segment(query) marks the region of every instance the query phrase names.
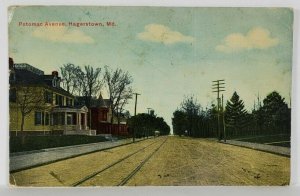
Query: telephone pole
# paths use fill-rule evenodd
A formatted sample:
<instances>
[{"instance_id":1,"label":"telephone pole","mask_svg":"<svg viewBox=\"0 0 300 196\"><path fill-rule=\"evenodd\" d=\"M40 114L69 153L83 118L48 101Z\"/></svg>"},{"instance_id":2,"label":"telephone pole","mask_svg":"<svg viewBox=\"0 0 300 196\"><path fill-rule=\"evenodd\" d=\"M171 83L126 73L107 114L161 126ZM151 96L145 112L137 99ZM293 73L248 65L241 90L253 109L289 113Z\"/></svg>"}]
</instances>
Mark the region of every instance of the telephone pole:
<instances>
[{"instance_id":1,"label":"telephone pole","mask_svg":"<svg viewBox=\"0 0 300 196\"><path fill-rule=\"evenodd\" d=\"M135 105L134 116L136 116L137 102L137 96L141 94L138 93L132 93L135 94ZM135 141L135 126L133 129L133 144Z\"/></svg>"},{"instance_id":2,"label":"telephone pole","mask_svg":"<svg viewBox=\"0 0 300 196\"><path fill-rule=\"evenodd\" d=\"M225 87L222 85L225 85L225 80L214 80L216 81L211 81L213 82L212 86L213 92L216 92L217 94L217 111L218 127L218 139L220 142L221 138L221 134L220 121L220 113L221 105L220 92L221 92L225 91Z\"/></svg>"},{"instance_id":3,"label":"telephone pole","mask_svg":"<svg viewBox=\"0 0 300 196\"><path fill-rule=\"evenodd\" d=\"M147 126L147 131L146 129L147 133L146 136L148 140L149 134L149 129L150 123L149 121L149 126ZM152 109L153 111L153 108L147 108L148 112L149 117Z\"/></svg>"},{"instance_id":4,"label":"telephone pole","mask_svg":"<svg viewBox=\"0 0 300 196\"><path fill-rule=\"evenodd\" d=\"M222 93L222 113L223 127L223 134L225 144L226 142L226 129L225 120L224 115L225 117L224 112L224 98Z\"/></svg>"}]
</instances>

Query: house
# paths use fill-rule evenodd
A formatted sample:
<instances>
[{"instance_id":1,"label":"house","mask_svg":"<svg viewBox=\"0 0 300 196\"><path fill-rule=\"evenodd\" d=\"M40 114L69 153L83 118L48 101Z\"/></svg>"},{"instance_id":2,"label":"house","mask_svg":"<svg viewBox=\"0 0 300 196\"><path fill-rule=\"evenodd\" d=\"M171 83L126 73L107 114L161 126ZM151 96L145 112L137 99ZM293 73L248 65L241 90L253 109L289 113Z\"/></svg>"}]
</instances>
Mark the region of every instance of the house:
<instances>
[{"instance_id":1,"label":"house","mask_svg":"<svg viewBox=\"0 0 300 196\"><path fill-rule=\"evenodd\" d=\"M90 114L89 118L91 119L90 123L91 129L96 130L97 135L110 135L128 136L129 132L127 124L127 119L122 115L119 117L120 121L119 123L118 120L117 115L112 113L111 107L111 103L109 99L103 99L102 95L100 94L101 95L97 98L93 97L91 100L90 107ZM75 105L77 104L81 105L85 103L85 98L83 97L76 97L75 100ZM112 116L113 114L113 122L111 122Z\"/></svg>"},{"instance_id":2,"label":"house","mask_svg":"<svg viewBox=\"0 0 300 196\"><path fill-rule=\"evenodd\" d=\"M84 134L91 135L95 134L95 131L90 130L87 123L88 109L85 105L80 105L74 106L74 96L67 92L60 86L61 80L57 71L53 71L51 75L45 75L43 71L25 63L17 64L14 63L12 58L9 58L9 65L10 72L9 81L10 85L9 94L9 109L10 121L9 128L11 136L19 134L21 129L23 129L22 134L32 134L36 135L43 134Z\"/></svg>"}]
</instances>

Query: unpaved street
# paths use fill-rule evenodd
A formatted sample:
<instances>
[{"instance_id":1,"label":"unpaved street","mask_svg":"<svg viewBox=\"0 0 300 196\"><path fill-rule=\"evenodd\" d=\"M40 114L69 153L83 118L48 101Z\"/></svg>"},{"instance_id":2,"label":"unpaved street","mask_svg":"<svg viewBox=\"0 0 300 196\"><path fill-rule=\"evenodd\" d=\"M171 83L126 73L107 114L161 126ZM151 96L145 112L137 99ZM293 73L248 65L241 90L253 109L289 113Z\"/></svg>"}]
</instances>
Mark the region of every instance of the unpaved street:
<instances>
[{"instance_id":1,"label":"unpaved street","mask_svg":"<svg viewBox=\"0 0 300 196\"><path fill-rule=\"evenodd\" d=\"M148 157L151 157L126 181L125 186L172 185L188 186L191 185L286 185L289 183L290 167L290 158L245 148L219 143L213 140L170 137L161 137L94 153L19 172L10 174L10 181L12 185L23 186L73 186L77 182L92 174L96 175L77 185L80 186L115 186L133 171ZM99 174L94 172L99 170Z\"/></svg>"},{"instance_id":2,"label":"unpaved street","mask_svg":"<svg viewBox=\"0 0 300 196\"><path fill-rule=\"evenodd\" d=\"M185 139L177 137L170 137L166 144L160 150L140 171L137 175L128 182L128 185L213 185L287 185L289 182L290 168L290 158L285 157L263 152L240 147L233 146L203 139Z\"/></svg>"}]
</instances>

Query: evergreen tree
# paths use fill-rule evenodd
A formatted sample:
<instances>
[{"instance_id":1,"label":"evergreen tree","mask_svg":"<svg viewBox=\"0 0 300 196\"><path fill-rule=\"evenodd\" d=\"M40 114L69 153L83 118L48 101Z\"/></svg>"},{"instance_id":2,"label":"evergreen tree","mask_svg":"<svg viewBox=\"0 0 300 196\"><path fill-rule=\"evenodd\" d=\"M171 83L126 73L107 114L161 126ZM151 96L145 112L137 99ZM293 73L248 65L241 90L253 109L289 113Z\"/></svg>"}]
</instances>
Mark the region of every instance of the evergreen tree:
<instances>
[{"instance_id":1,"label":"evergreen tree","mask_svg":"<svg viewBox=\"0 0 300 196\"><path fill-rule=\"evenodd\" d=\"M262 111L264 119L264 127L267 131L272 133L277 132L282 132L291 134L290 133L290 122L291 114L290 110L284 100L278 92L274 91L272 93L268 94L266 98L263 100L263 104Z\"/></svg>"},{"instance_id":2,"label":"evergreen tree","mask_svg":"<svg viewBox=\"0 0 300 196\"><path fill-rule=\"evenodd\" d=\"M244 102L241 100L240 99L239 95L235 92L234 92L230 100L228 101L227 102L225 110L225 122L227 126L229 129L227 130L232 130L234 135L240 135L241 131L242 128L245 127L246 123L247 112L244 107Z\"/></svg>"}]
</instances>

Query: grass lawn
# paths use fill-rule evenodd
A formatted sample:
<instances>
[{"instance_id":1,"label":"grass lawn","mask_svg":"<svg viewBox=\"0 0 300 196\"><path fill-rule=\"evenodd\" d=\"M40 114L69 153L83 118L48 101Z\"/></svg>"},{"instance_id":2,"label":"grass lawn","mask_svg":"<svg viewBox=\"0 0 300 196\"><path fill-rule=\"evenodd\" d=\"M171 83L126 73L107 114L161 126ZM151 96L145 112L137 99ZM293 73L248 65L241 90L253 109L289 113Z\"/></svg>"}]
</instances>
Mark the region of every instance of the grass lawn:
<instances>
[{"instance_id":1,"label":"grass lawn","mask_svg":"<svg viewBox=\"0 0 300 196\"><path fill-rule=\"evenodd\" d=\"M256 137L252 136L248 138L239 138L235 139L235 140L248 142L257 143L272 145L278 146L289 147L290 147L290 137L289 135L285 135L281 134L283 135L274 135L258 136Z\"/></svg>"},{"instance_id":2,"label":"grass lawn","mask_svg":"<svg viewBox=\"0 0 300 196\"><path fill-rule=\"evenodd\" d=\"M60 135L58 136L26 136L25 138L25 142L22 146L22 138L18 136L18 137L14 136L10 137L10 153L17 152L36 150L48 148L50 148L68 146L75 145L92 143L108 141L105 137L101 136L97 136L75 135Z\"/></svg>"}]
</instances>

